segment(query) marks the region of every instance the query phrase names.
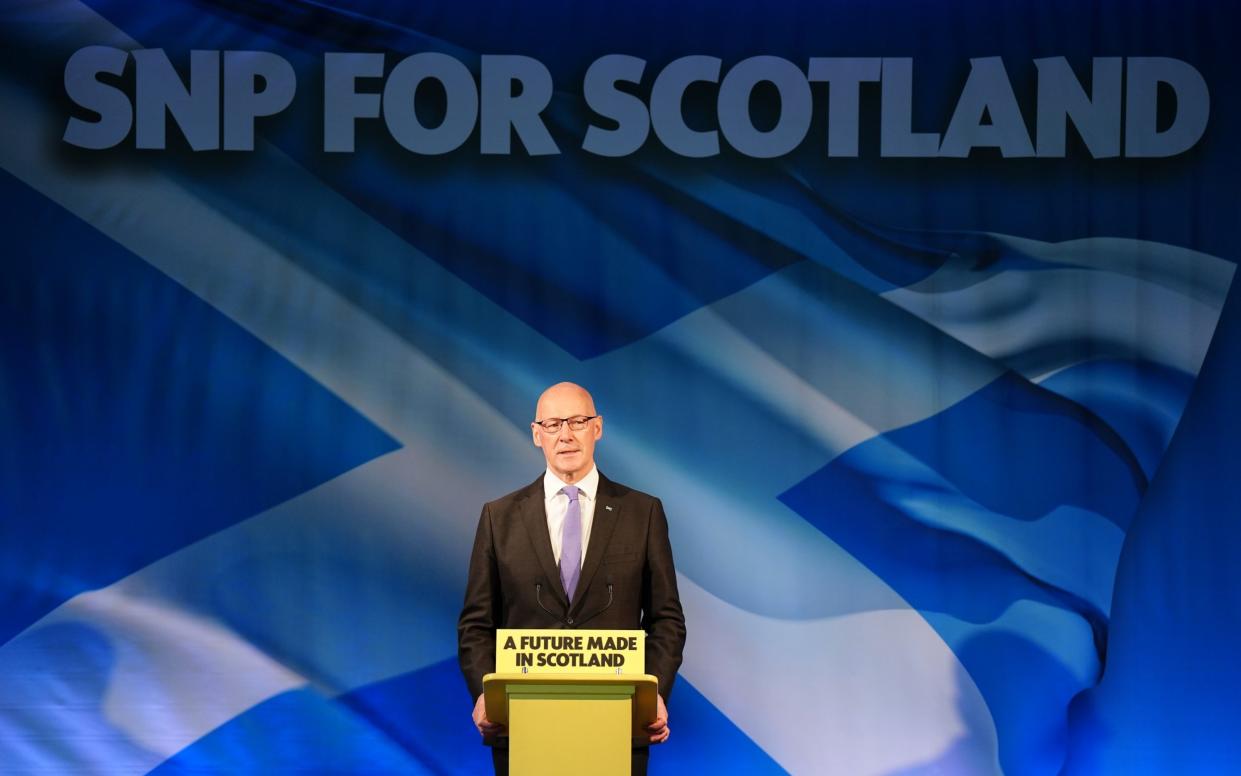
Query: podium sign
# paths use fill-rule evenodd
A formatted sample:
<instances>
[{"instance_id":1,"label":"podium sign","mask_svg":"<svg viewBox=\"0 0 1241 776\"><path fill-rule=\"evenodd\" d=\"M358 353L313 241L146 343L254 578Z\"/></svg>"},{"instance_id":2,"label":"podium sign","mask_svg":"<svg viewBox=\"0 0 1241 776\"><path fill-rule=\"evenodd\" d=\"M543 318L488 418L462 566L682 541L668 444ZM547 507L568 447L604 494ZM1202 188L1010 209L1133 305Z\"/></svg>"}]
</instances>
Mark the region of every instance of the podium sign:
<instances>
[{"instance_id":1,"label":"podium sign","mask_svg":"<svg viewBox=\"0 0 1241 776\"><path fill-rule=\"evenodd\" d=\"M559 630L502 629L497 632L497 671L484 677L484 695L488 718L508 727L510 776L547 776L589 773L596 776L623 776L630 772L631 747L649 744L644 726L655 718L658 679L644 673L645 632L638 630Z\"/></svg>"},{"instance_id":2,"label":"podium sign","mask_svg":"<svg viewBox=\"0 0 1241 776\"><path fill-rule=\"evenodd\" d=\"M557 630L535 629L499 629L496 635L496 674L544 674L567 675L586 674L641 675L645 673L645 632L641 630Z\"/></svg>"}]
</instances>

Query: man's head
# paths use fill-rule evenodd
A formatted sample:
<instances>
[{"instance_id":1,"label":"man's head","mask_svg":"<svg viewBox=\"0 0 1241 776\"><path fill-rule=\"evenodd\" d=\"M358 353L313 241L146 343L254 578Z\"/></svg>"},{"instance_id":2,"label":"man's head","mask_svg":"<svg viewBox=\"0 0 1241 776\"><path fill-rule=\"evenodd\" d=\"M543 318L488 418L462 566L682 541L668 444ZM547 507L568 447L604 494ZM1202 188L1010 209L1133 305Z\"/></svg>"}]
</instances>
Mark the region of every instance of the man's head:
<instances>
[{"instance_id":1,"label":"man's head","mask_svg":"<svg viewBox=\"0 0 1241 776\"><path fill-rule=\"evenodd\" d=\"M601 438L603 419L597 415L591 395L583 387L563 381L547 389L540 397L536 405L535 420L531 425L534 445L542 449L549 469L566 483L574 483L589 472L594 464L594 450L597 440ZM548 431L544 425L549 421L561 421L555 432ZM574 424L583 425L580 429L573 429ZM580 422L584 417L589 419L584 424Z\"/></svg>"}]
</instances>

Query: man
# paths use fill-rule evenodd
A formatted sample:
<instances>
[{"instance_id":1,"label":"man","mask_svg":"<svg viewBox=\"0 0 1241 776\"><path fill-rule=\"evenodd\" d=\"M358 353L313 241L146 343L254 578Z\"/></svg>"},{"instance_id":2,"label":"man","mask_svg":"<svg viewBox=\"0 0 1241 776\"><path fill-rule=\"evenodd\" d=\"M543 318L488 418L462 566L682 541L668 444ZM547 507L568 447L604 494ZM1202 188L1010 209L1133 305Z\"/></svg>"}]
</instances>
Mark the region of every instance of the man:
<instances>
[{"instance_id":1,"label":"man","mask_svg":"<svg viewBox=\"0 0 1241 776\"><path fill-rule=\"evenodd\" d=\"M548 469L533 483L483 506L472 552L464 604L458 623L460 665L475 703L473 719L485 742L492 743L496 773L507 773L507 748L493 745L504 729L486 718L481 679L495 668L495 629L573 627L642 629L646 631L646 671L658 677L657 715L648 728L651 743L663 743L670 735L666 702L682 659L685 631L665 516L660 500L611 481L599 474L594 461L595 444L602 437L603 423L588 392L577 384L561 383L548 388L538 400L531 428L533 444L542 449ZM646 773L647 747L634 748L633 773Z\"/></svg>"}]
</instances>

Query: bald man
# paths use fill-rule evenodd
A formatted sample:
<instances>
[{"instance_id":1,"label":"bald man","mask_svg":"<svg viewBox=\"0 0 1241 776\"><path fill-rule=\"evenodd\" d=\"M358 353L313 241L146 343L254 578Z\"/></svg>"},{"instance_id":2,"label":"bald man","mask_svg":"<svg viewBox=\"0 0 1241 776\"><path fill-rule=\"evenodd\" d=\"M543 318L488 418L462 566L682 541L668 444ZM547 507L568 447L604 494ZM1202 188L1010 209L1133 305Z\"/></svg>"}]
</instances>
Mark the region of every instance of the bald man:
<instances>
[{"instance_id":1,"label":"bald man","mask_svg":"<svg viewBox=\"0 0 1241 776\"><path fill-rule=\"evenodd\" d=\"M543 451L547 469L533 483L483 506L471 557L464 604L458 623L459 661L474 702L473 720L485 743L491 744L496 773L507 773L507 751L502 727L487 720L482 693L482 676L495 670L495 633L497 628L555 628L642 629L646 631L646 671L659 679L657 717L648 727L651 744L665 742L670 734L666 702L679 667L686 633L664 511L658 499L606 479L595 466L594 450L603 433L603 419L586 389L569 382L549 387L538 400L531 428L533 445ZM633 773L646 773L648 749L634 747Z\"/></svg>"}]
</instances>

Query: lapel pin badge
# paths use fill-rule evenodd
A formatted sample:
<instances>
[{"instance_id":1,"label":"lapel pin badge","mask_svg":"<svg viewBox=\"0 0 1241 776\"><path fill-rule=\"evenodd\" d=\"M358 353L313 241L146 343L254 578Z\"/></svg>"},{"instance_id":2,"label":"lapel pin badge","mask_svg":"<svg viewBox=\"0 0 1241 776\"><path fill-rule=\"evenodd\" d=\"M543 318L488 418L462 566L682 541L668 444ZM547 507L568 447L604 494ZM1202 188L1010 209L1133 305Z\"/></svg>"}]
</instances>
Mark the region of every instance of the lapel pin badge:
<instances>
[{"instance_id":1,"label":"lapel pin badge","mask_svg":"<svg viewBox=\"0 0 1241 776\"><path fill-rule=\"evenodd\" d=\"M611 505L605 505L605 509L608 511L612 511L612 509L613 509Z\"/></svg>"}]
</instances>

